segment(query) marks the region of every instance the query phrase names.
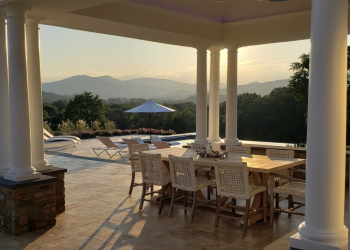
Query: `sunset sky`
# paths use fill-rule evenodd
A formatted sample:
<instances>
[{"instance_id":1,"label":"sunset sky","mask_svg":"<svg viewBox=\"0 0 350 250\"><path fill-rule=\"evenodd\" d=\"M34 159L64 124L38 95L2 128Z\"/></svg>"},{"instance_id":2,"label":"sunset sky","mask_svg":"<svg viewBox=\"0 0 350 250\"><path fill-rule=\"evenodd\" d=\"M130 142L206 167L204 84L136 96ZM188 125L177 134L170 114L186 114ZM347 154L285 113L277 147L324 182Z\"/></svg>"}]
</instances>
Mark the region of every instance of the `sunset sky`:
<instances>
[{"instance_id":1,"label":"sunset sky","mask_svg":"<svg viewBox=\"0 0 350 250\"><path fill-rule=\"evenodd\" d=\"M133 39L61 28L41 25L40 30L42 81L47 82L56 81L76 75L100 76L107 75L123 80L145 77L167 79L194 84L196 80L196 50L191 48L169 45ZM247 84L254 81L264 82L282 79L288 79L291 74L289 70L291 63L296 61L301 54L310 52L310 40L304 40L293 42L264 45L240 48L238 56L239 60L238 85ZM221 83L226 83L226 75L227 53L222 50L221 57Z\"/></svg>"}]
</instances>

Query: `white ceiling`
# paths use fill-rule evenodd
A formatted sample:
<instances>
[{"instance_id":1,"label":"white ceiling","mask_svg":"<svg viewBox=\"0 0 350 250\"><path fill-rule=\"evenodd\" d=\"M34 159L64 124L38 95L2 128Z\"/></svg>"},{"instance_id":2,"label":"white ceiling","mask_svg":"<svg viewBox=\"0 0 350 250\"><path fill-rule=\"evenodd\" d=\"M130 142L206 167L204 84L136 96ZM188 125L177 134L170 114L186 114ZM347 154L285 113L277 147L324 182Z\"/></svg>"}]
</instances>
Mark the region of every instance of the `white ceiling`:
<instances>
[{"instance_id":1,"label":"white ceiling","mask_svg":"<svg viewBox=\"0 0 350 250\"><path fill-rule=\"evenodd\" d=\"M311 14L310 10L311 0L292 0L279 2L248 0L230 0L222 2L215 0L0 0L0 6L12 2L16 2L28 5L31 9L27 11L27 16L37 16L45 18L42 22L44 24L99 33L121 36L169 44L194 47L200 45L222 45L235 44L239 46L246 46L306 39L310 37L310 24Z\"/></svg>"}]
</instances>

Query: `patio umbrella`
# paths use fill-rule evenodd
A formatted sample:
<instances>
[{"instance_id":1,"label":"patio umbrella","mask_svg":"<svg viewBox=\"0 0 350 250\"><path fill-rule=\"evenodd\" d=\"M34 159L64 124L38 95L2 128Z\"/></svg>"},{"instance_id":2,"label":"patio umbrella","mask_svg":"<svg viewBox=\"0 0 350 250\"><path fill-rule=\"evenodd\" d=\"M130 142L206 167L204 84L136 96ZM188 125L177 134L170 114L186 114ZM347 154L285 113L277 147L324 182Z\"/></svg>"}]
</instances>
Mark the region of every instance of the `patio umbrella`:
<instances>
[{"instance_id":1,"label":"patio umbrella","mask_svg":"<svg viewBox=\"0 0 350 250\"><path fill-rule=\"evenodd\" d=\"M156 103L150 100L151 101L146 102L146 103L129 110L128 110L124 112L133 113L149 113L150 115L150 140L151 138L151 126L152 119L151 117L152 113L161 113L174 112L175 110L169 108Z\"/></svg>"}]
</instances>

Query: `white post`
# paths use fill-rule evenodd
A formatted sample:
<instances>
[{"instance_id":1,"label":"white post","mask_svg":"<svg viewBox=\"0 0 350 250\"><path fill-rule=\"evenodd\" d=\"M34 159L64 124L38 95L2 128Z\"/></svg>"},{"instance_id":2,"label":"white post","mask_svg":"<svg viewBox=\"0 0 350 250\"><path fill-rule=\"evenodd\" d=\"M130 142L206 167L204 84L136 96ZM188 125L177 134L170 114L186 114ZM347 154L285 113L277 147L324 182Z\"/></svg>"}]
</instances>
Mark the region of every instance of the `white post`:
<instances>
[{"instance_id":1,"label":"white post","mask_svg":"<svg viewBox=\"0 0 350 250\"><path fill-rule=\"evenodd\" d=\"M15 181L22 181L40 178L40 174L32 167L31 156L31 147L30 126L29 115L28 92L25 41L25 8L20 5L12 4L7 7L7 24L8 46L9 97L10 101L10 126L11 148L11 161L12 161L10 170L4 174L4 179Z\"/></svg>"},{"instance_id":2,"label":"white post","mask_svg":"<svg viewBox=\"0 0 350 250\"><path fill-rule=\"evenodd\" d=\"M10 125L9 118L10 120L9 111L9 95L8 74L7 59L6 36L6 23L5 25L6 13L1 11L0 12L0 73L0 132L0 177L9 170L11 166L10 149Z\"/></svg>"},{"instance_id":3,"label":"white post","mask_svg":"<svg viewBox=\"0 0 350 250\"><path fill-rule=\"evenodd\" d=\"M197 48L197 76L196 111L196 137L195 142L201 144L207 144L207 47L203 46Z\"/></svg>"},{"instance_id":4,"label":"white post","mask_svg":"<svg viewBox=\"0 0 350 250\"><path fill-rule=\"evenodd\" d=\"M238 64L238 59L237 55L238 51L237 52L238 46L232 45L227 47L228 51L227 59L228 57L227 66L227 85L226 108L226 134L225 145L242 145L240 141L238 140L237 135L237 86Z\"/></svg>"},{"instance_id":5,"label":"white post","mask_svg":"<svg viewBox=\"0 0 350 250\"><path fill-rule=\"evenodd\" d=\"M211 142L220 142L219 129L219 123L220 125L219 117L220 119L219 112L219 108L220 102L219 98L220 84L220 53L221 47L214 46L210 48L211 53L210 72L210 79L209 102L209 136L208 140Z\"/></svg>"},{"instance_id":6,"label":"white post","mask_svg":"<svg viewBox=\"0 0 350 250\"><path fill-rule=\"evenodd\" d=\"M29 97L29 111L30 117L31 139L31 145L32 165L37 171L41 171L50 170L52 166L45 159L44 147L43 128L43 118L42 95L42 87L41 78L40 59L39 26L41 19L37 18L26 18L26 32L27 54L28 87Z\"/></svg>"},{"instance_id":7,"label":"white post","mask_svg":"<svg viewBox=\"0 0 350 250\"><path fill-rule=\"evenodd\" d=\"M348 15L348 0L313 0L311 15L311 53L308 113L306 195L305 221L300 225L297 233L290 238L290 246L299 249L348 249L348 230L344 223L345 183L346 130L347 82L347 37Z\"/></svg>"}]
</instances>

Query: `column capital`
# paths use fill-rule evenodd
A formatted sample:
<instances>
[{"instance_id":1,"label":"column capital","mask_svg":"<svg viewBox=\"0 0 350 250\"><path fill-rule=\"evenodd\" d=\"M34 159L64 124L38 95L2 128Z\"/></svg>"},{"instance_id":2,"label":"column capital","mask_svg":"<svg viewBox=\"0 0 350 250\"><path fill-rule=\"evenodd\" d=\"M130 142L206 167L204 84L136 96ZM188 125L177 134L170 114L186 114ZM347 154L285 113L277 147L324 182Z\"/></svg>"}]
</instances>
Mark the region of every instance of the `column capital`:
<instances>
[{"instance_id":1,"label":"column capital","mask_svg":"<svg viewBox=\"0 0 350 250\"><path fill-rule=\"evenodd\" d=\"M28 15L26 19L26 25L27 29L29 27L38 28L38 26L40 23L40 22L45 20L45 18L44 17L32 16Z\"/></svg>"},{"instance_id":2,"label":"column capital","mask_svg":"<svg viewBox=\"0 0 350 250\"><path fill-rule=\"evenodd\" d=\"M7 16L5 11L1 10L0 11L0 20L4 20L5 21L6 20L6 16Z\"/></svg>"},{"instance_id":3,"label":"column capital","mask_svg":"<svg viewBox=\"0 0 350 250\"><path fill-rule=\"evenodd\" d=\"M196 51L204 50L208 50L209 46L207 45L201 44L194 47L198 50Z\"/></svg>"},{"instance_id":4,"label":"column capital","mask_svg":"<svg viewBox=\"0 0 350 250\"><path fill-rule=\"evenodd\" d=\"M226 45L225 48L227 48L228 51L233 50L238 50L239 46L235 44L229 44L231 45Z\"/></svg>"},{"instance_id":5,"label":"column capital","mask_svg":"<svg viewBox=\"0 0 350 250\"><path fill-rule=\"evenodd\" d=\"M211 54L220 54L220 52L223 48L223 46L212 46L208 49L211 51Z\"/></svg>"},{"instance_id":6,"label":"column capital","mask_svg":"<svg viewBox=\"0 0 350 250\"><path fill-rule=\"evenodd\" d=\"M7 15L7 18L25 18L25 15L26 11L31 9L31 7L27 5L18 3L10 3L8 4L3 6L2 9L2 10L6 11Z\"/></svg>"}]
</instances>

